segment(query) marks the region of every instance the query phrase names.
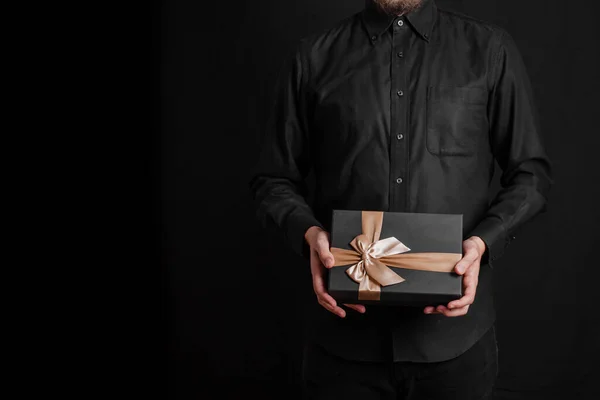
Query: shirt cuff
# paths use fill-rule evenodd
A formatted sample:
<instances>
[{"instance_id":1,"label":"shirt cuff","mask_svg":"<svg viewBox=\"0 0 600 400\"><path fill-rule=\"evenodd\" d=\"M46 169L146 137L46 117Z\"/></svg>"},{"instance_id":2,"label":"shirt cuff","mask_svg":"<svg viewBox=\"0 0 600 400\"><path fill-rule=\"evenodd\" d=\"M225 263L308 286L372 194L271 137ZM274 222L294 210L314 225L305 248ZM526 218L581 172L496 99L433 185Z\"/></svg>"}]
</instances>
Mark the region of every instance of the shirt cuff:
<instances>
[{"instance_id":1,"label":"shirt cuff","mask_svg":"<svg viewBox=\"0 0 600 400\"><path fill-rule=\"evenodd\" d=\"M485 218L470 232L469 236L477 236L481 238L486 245L486 249L482 257L481 264L488 264L493 268L493 262L502 256L508 244L505 230L501 221L496 218Z\"/></svg>"},{"instance_id":2,"label":"shirt cuff","mask_svg":"<svg viewBox=\"0 0 600 400\"><path fill-rule=\"evenodd\" d=\"M288 215L287 226L286 233L288 242L294 252L306 259L310 259L310 249L304 237L307 230L313 226L317 226L324 230L326 230L321 223L311 214L303 212L299 212Z\"/></svg>"}]
</instances>

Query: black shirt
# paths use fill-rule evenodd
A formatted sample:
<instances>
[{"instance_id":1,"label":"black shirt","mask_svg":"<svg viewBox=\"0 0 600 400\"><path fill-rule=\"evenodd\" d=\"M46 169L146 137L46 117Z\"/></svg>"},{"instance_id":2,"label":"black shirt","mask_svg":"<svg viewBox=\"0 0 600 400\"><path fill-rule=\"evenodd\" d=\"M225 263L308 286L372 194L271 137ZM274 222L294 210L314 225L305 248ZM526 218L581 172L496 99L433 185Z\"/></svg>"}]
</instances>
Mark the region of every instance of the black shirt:
<instances>
[{"instance_id":1,"label":"black shirt","mask_svg":"<svg viewBox=\"0 0 600 400\"><path fill-rule=\"evenodd\" d=\"M316 305L311 337L341 357L364 360L439 361L455 357L469 348L495 321L492 293L492 263L502 255L518 230L540 212L545 211L552 180L550 163L544 149L530 84L521 55L510 35L498 26L438 8L433 0L425 0L419 9L401 17L384 15L370 0L362 11L342 20L332 28L301 38L283 64L259 162L250 184L260 221L281 233L296 252L308 257L304 234L314 224L329 231L333 209L463 214L464 239L478 235L486 244L475 301L466 316L424 315L422 308L370 306L364 315L350 311L343 320ZM500 192L490 201L490 184L494 174L495 159L502 170ZM314 172L314 200L310 206L307 200L306 176Z\"/></svg>"}]
</instances>

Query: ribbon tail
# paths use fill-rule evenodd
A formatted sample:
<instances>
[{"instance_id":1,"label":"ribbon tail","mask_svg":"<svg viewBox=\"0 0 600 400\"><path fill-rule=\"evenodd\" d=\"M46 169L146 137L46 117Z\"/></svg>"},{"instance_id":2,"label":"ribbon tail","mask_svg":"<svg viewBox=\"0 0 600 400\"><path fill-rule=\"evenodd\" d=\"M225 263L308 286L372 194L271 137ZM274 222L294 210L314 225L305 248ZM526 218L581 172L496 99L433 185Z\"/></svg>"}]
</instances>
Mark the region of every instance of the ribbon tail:
<instances>
[{"instance_id":1,"label":"ribbon tail","mask_svg":"<svg viewBox=\"0 0 600 400\"><path fill-rule=\"evenodd\" d=\"M400 283L406 280L397 274L397 273L377 259L372 259L366 263L365 267L367 274L382 286L387 286Z\"/></svg>"},{"instance_id":2,"label":"ribbon tail","mask_svg":"<svg viewBox=\"0 0 600 400\"><path fill-rule=\"evenodd\" d=\"M346 270L346 274L353 280L357 283L361 284L365 279L367 277L366 272L364 266L364 261L361 260L361 261L353 265L349 268Z\"/></svg>"},{"instance_id":3,"label":"ribbon tail","mask_svg":"<svg viewBox=\"0 0 600 400\"><path fill-rule=\"evenodd\" d=\"M367 275L365 275L364 279L360 282L359 286L358 299L361 300L370 300L379 301L381 292L381 286Z\"/></svg>"}]
</instances>

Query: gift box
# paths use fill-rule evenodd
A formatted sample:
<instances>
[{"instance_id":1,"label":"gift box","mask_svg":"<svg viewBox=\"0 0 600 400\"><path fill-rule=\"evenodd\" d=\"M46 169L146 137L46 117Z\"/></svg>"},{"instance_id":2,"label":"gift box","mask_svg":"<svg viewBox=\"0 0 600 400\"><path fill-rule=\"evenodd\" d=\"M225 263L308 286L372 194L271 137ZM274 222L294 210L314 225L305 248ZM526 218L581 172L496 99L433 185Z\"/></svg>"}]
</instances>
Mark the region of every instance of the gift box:
<instances>
[{"instance_id":1,"label":"gift box","mask_svg":"<svg viewBox=\"0 0 600 400\"><path fill-rule=\"evenodd\" d=\"M454 272L455 265L462 257L462 214L411 213L349 210L333 210L330 236L331 250L335 259L335 265L327 271L328 292L339 303L421 306L445 304L462 296L462 277Z\"/></svg>"}]
</instances>

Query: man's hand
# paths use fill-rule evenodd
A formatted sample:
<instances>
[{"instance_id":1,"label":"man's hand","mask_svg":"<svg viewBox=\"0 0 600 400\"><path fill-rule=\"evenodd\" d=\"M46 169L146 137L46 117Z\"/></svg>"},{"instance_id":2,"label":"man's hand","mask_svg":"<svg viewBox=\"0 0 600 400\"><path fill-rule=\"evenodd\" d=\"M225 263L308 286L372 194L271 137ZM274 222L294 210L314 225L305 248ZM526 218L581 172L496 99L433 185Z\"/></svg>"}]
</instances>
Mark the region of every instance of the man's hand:
<instances>
[{"instance_id":1,"label":"man's hand","mask_svg":"<svg viewBox=\"0 0 600 400\"><path fill-rule=\"evenodd\" d=\"M463 256L455 266L455 272L460 275L463 275L463 297L457 300L451 301L447 306L441 305L436 307L430 306L425 307L424 313L429 314L442 314L449 317L461 316L467 314L470 305L474 302L478 281L481 257L484 253L486 246L482 239L477 236L472 236L463 242Z\"/></svg>"},{"instance_id":2,"label":"man's hand","mask_svg":"<svg viewBox=\"0 0 600 400\"><path fill-rule=\"evenodd\" d=\"M343 318L346 316L346 311L337 305L337 303L327 292L325 287L324 278L325 268L329 268L333 267L334 261L333 255L330 251L329 233L319 227L313 226L306 231L305 238L310 247L310 264L314 291L317 297L319 304L329 311ZM343 304L346 306L360 313L364 313L366 309L364 305L352 304Z\"/></svg>"}]
</instances>

